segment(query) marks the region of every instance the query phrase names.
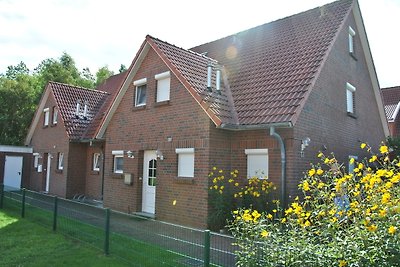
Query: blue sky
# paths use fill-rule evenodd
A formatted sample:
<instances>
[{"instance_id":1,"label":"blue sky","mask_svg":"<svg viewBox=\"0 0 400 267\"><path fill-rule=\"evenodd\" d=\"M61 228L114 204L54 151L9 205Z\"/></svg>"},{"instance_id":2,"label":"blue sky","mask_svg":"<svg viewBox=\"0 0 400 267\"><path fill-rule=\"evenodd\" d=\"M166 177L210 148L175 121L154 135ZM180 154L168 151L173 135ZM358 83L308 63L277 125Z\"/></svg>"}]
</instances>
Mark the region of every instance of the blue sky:
<instances>
[{"instance_id":1,"label":"blue sky","mask_svg":"<svg viewBox=\"0 0 400 267\"><path fill-rule=\"evenodd\" d=\"M147 34L184 48L188 48L226 36L246 29L332 2L331 0L251 0L247 1L225 0L211 0L193 1L175 0L163 1L159 0L145 1L114 0L110 1L96 0L0 0L0 73L4 73L8 65L15 65L22 61L31 69L37 66L41 60L48 58L59 58L64 51L70 54L75 60L79 68L89 67L93 74L99 68L106 65L112 70L117 72L121 64L129 65ZM398 46L400 42L399 26L400 0L359 0L364 21L381 88L400 85L399 71L400 53Z\"/></svg>"}]
</instances>

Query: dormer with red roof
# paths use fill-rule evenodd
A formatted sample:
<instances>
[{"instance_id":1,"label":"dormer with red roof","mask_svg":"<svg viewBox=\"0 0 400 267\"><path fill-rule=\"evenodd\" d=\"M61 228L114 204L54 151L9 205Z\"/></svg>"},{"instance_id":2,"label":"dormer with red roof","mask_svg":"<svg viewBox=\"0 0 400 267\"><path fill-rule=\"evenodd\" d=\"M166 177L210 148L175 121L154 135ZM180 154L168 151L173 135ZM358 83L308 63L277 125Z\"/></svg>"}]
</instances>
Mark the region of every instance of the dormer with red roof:
<instances>
[{"instance_id":1,"label":"dormer with red roof","mask_svg":"<svg viewBox=\"0 0 400 267\"><path fill-rule=\"evenodd\" d=\"M389 127L391 137L398 137L400 134L400 119L399 115L400 107L400 86L395 86L393 87L383 88L381 89L383 100L384 106Z\"/></svg>"}]
</instances>

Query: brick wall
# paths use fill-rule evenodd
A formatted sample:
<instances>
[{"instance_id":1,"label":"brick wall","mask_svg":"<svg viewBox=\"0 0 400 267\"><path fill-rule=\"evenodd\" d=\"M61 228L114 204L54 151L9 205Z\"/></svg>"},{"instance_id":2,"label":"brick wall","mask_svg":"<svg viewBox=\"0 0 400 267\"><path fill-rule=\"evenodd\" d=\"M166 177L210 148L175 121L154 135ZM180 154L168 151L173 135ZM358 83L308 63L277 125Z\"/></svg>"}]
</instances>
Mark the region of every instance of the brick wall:
<instances>
[{"instance_id":1,"label":"brick wall","mask_svg":"<svg viewBox=\"0 0 400 267\"><path fill-rule=\"evenodd\" d=\"M340 162L348 163L348 155L358 156L361 160L366 154L359 147L360 141L367 142L376 148L385 138L378 112L377 104L374 94L364 55L358 33L355 37L355 59L348 53L348 29L349 25L356 30L354 18L351 14L339 35L325 63L321 73L316 81L315 87L302 111L295 128L294 153L294 176L301 178L304 170L310 167L309 162L319 162L316 157L318 151L333 152ZM346 108L346 81L356 87L355 100L355 117L348 116ZM299 140L305 137L310 137L311 141L310 146L306 148L304 159L299 156L301 143Z\"/></svg>"},{"instance_id":2,"label":"brick wall","mask_svg":"<svg viewBox=\"0 0 400 267\"><path fill-rule=\"evenodd\" d=\"M94 199L98 199L98 200L102 198L102 183L103 159L102 161L103 153L103 143L93 143L92 146L87 146L87 150L85 162L86 162L86 168L85 195L89 197ZM93 153L100 153L100 171L93 171Z\"/></svg>"},{"instance_id":3,"label":"brick wall","mask_svg":"<svg viewBox=\"0 0 400 267\"><path fill-rule=\"evenodd\" d=\"M42 172L38 172L38 169L32 168L30 183L30 189L37 191L45 191L46 170L45 153L49 153L52 155L51 164L51 169L49 187L49 193L64 197L66 196L66 184L68 172L66 166L68 166L69 141L61 118L59 114L57 125L52 125L52 108L55 104L54 95L50 93L45 105L45 108L49 108L50 112L49 126L44 127L44 119L43 110L38 111L41 117L32 137L30 145L33 147L33 151L40 154L39 164L42 164ZM57 171L57 156L58 152L64 153L64 171Z\"/></svg>"},{"instance_id":4,"label":"brick wall","mask_svg":"<svg viewBox=\"0 0 400 267\"><path fill-rule=\"evenodd\" d=\"M157 219L188 225L202 227L206 227L208 205L207 200L207 175L209 168L209 133L210 121L208 117L178 80L171 74L170 101L162 105L156 104L156 83L154 75L167 71L167 67L151 48L132 81L147 78L147 100L145 108L134 108L134 90L133 81L124 96L107 129L106 135L104 205L126 212L132 212L141 211L142 188L143 164L143 151L160 149L163 153L165 159L157 161L156 214ZM177 178L177 168L178 156L175 152L175 148L195 148L195 170L193 179ZM113 150L135 151L136 157L132 159L124 156L124 172L133 174L133 185L125 185L121 175L113 174ZM172 204L176 199L176 205ZM167 137L171 137L169 142Z\"/></svg>"},{"instance_id":5,"label":"brick wall","mask_svg":"<svg viewBox=\"0 0 400 267\"><path fill-rule=\"evenodd\" d=\"M65 166L68 167L68 177L66 185L66 197L71 198L77 195L85 194L86 178L86 168L88 164L86 162L87 156L87 143L70 143L69 148L68 161L68 165Z\"/></svg>"}]
</instances>

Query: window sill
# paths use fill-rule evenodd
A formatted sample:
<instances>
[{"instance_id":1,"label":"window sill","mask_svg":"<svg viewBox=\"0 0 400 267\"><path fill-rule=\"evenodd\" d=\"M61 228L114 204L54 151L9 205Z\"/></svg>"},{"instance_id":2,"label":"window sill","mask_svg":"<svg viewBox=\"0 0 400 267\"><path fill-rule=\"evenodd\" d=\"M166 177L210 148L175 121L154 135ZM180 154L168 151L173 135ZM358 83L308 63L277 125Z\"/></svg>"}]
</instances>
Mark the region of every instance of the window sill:
<instances>
[{"instance_id":1,"label":"window sill","mask_svg":"<svg viewBox=\"0 0 400 267\"><path fill-rule=\"evenodd\" d=\"M100 173L100 171L92 170L90 172L91 175L99 175Z\"/></svg>"},{"instance_id":2,"label":"window sill","mask_svg":"<svg viewBox=\"0 0 400 267\"><path fill-rule=\"evenodd\" d=\"M349 112L347 112L347 115L352 118L357 119L357 115L353 113Z\"/></svg>"},{"instance_id":3,"label":"window sill","mask_svg":"<svg viewBox=\"0 0 400 267\"><path fill-rule=\"evenodd\" d=\"M357 61L358 60L354 52L349 52L350 56L355 60Z\"/></svg>"},{"instance_id":4,"label":"window sill","mask_svg":"<svg viewBox=\"0 0 400 267\"><path fill-rule=\"evenodd\" d=\"M50 125L43 125L43 129L46 128L50 127L48 126Z\"/></svg>"},{"instance_id":5,"label":"window sill","mask_svg":"<svg viewBox=\"0 0 400 267\"><path fill-rule=\"evenodd\" d=\"M143 106L136 106L132 107L132 111L141 110L142 110L146 109L146 105L141 105Z\"/></svg>"},{"instance_id":6,"label":"window sill","mask_svg":"<svg viewBox=\"0 0 400 267\"><path fill-rule=\"evenodd\" d=\"M53 122L53 125L52 123L50 127L54 127L57 126L57 122L55 125Z\"/></svg>"},{"instance_id":7,"label":"window sill","mask_svg":"<svg viewBox=\"0 0 400 267\"><path fill-rule=\"evenodd\" d=\"M55 172L58 173L63 173L63 170L61 169L56 169Z\"/></svg>"},{"instance_id":8,"label":"window sill","mask_svg":"<svg viewBox=\"0 0 400 267\"><path fill-rule=\"evenodd\" d=\"M157 102L155 103L155 107L164 106L170 105L170 100L166 100L166 101Z\"/></svg>"},{"instance_id":9,"label":"window sill","mask_svg":"<svg viewBox=\"0 0 400 267\"><path fill-rule=\"evenodd\" d=\"M183 184L194 184L194 177L176 177L175 180L176 183Z\"/></svg>"}]
</instances>

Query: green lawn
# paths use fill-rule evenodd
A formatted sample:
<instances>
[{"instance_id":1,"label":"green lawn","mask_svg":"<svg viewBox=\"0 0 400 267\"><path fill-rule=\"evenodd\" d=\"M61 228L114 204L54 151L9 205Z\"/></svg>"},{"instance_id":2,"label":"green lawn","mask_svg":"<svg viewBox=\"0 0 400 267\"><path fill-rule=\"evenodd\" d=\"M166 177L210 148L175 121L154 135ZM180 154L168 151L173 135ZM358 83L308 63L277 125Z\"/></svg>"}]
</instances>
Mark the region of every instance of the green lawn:
<instances>
[{"instance_id":1,"label":"green lawn","mask_svg":"<svg viewBox=\"0 0 400 267\"><path fill-rule=\"evenodd\" d=\"M52 231L51 223L52 217L50 212L30 207L27 211L26 219L21 219L18 211L12 208L4 210L0 210L0 247L1 255L0 266L162 266L180 266L179 261L183 257L158 247L115 234L111 234L111 251L110 256L105 256L102 249L104 232L99 228L66 218L59 217L59 226L57 232Z\"/></svg>"},{"instance_id":2,"label":"green lawn","mask_svg":"<svg viewBox=\"0 0 400 267\"><path fill-rule=\"evenodd\" d=\"M0 236L1 266L96 266L131 266L131 264L112 256L107 257L99 250L67 238L62 235L53 232L49 229L25 219L20 219L17 215L10 212L0 211Z\"/></svg>"}]
</instances>

